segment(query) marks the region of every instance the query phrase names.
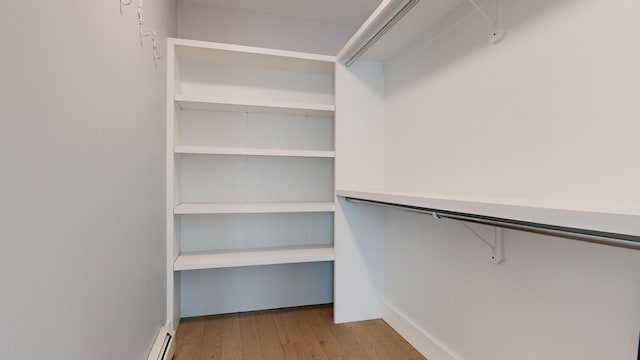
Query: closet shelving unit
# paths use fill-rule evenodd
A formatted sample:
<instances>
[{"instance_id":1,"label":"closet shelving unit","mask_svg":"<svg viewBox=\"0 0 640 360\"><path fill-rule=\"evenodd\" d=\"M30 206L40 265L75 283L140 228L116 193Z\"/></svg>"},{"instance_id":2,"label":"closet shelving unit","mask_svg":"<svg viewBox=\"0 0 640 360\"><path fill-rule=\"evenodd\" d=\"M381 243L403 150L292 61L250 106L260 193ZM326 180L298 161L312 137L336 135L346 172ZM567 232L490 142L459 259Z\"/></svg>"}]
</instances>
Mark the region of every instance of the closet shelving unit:
<instances>
[{"instance_id":1,"label":"closet shelving unit","mask_svg":"<svg viewBox=\"0 0 640 360\"><path fill-rule=\"evenodd\" d=\"M334 114L335 110L334 89L335 57L180 39L168 39L167 134L167 221L168 277L168 316L176 327L180 317L180 275L184 271L267 265L333 261L334 163Z\"/></svg>"},{"instance_id":2,"label":"closet shelving unit","mask_svg":"<svg viewBox=\"0 0 640 360\"><path fill-rule=\"evenodd\" d=\"M451 24L459 24L473 17L482 18L477 24L479 33L486 31L488 42L497 43L504 34L504 0L491 0L480 2L469 0L440 0L426 1L404 0L383 0L378 8L340 51L336 68L338 112L337 117L337 148L341 154L337 162L335 242L336 253L334 319L337 323L382 318L408 338L417 339L424 335L385 298L385 285L397 280L390 277L386 254L396 251L393 235L409 230L390 229L387 209L417 213L446 221L460 221L470 226L471 235L488 244L492 261L499 263L501 257L502 229L513 229L632 248L640 247L640 224L637 210L619 212L602 209L558 208L550 207L549 200L539 203L526 199L475 198L412 192L408 189L389 187L388 172L394 169L387 155L389 130L397 131L397 127L387 125L399 120L391 116L413 116L407 111L402 113L396 99L405 95L404 90L414 85L408 72L394 84L385 80L386 71L416 65L411 62L415 53L424 51L424 47L452 29ZM396 154L419 151L403 144L395 144ZM400 89L387 96L385 82ZM420 101L415 89L405 94L414 101ZM399 168L407 167L410 162L404 162ZM476 232L478 226L484 226L483 231ZM418 349L420 344L410 340ZM401 264L410 269L412 264ZM386 111L395 106L395 111Z\"/></svg>"}]
</instances>

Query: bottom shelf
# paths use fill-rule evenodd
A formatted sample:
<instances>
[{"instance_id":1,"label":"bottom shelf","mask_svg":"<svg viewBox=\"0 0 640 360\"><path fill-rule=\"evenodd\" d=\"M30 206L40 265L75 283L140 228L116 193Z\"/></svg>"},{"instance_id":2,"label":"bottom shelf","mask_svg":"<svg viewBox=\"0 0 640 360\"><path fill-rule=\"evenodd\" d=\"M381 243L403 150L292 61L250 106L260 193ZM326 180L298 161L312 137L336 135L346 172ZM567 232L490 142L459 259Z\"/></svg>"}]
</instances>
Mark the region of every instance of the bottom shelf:
<instances>
[{"instance_id":1,"label":"bottom shelf","mask_svg":"<svg viewBox=\"0 0 640 360\"><path fill-rule=\"evenodd\" d=\"M224 251L188 252L180 254L174 262L174 271L179 271L209 269L233 267L265 265L298 263L330 261L334 261L334 249L332 245L326 246L314 246L281 248L259 249L244 249Z\"/></svg>"}]
</instances>

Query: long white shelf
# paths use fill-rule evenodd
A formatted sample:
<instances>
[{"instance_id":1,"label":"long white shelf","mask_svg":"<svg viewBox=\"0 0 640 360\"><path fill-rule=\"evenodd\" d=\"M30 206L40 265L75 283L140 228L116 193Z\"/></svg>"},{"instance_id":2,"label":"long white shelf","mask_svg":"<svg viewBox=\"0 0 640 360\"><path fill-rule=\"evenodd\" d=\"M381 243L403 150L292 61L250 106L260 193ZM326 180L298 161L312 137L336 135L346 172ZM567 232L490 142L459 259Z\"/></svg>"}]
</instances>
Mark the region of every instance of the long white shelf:
<instances>
[{"instance_id":1,"label":"long white shelf","mask_svg":"<svg viewBox=\"0 0 640 360\"><path fill-rule=\"evenodd\" d=\"M263 156L296 157L310 157L331 158L335 158L335 151L329 151L300 150L280 149L248 148L211 147L203 146L174 146L174 153L189 154L202 154L225 155L240 155Z\"/></svg>"},{"instance_id":2,"label":"long white shelf","mask_svg":"<svg viewBox=\"0 0 640 360\"><path fill-rule=\"evenodd\" d=\"M174 214L229 214L252 213L297 213L320 212L335 212L335 204L332 202L297 202L295 203L183 203L179 204L174 207Z\"/></svg>"},{"instance_id":3,"label":"long white shelf","mask_svg":"<svg viewBox=\"0 0 640 360\"><path fill-rule=\"evenodd\" d=\"M174 99L181 109L218 111L237 112L270 113L332 117L335 111L335 105L310 103L290 102L250 99L237 99L212 96L175 94Z\"/></svg>"},{"instance_id":4,"label":"long white shelf","mask_svg":"<svg viewBox=\"0 0 640 360\"><path fill-rule=\"evenodd\" d=\"M299 71L329 74L333 74L336 57L325 55L264 48L223 43L209 42L186 39L168 38L168 47L174 45L178 62L185 61L224 64L242 64L260 68L283 69L289 71Z\"/></svg>"},{"instance_id":5,"label":"long white shelf","mask_svg":"<svg viewBox=\"0 0 640 360\"><path fill-rule=\"evenodd\" d=\"M590 210L545 207L538 204L532 205L525 200L517 201L506 199L477 198L457 196L443 196L420 193L389 191L380 190L366 191L339 189L335 193L341 197L371 201L384 204L405 206L423 209L430 209L502 219L567 228L626 235L636 237L640 236L640 212L628 213L603 212ZM629 241L640 241L638 237Z\"/></svg>"},{"instance_id":6,"label":"long white shelf","mask_svg":"<svg viewBox=\"0 0 640 360\"><path fill-rule=\"evenodd\" d=\"M257 249L225 251L197 252L191 252L181 253L177 258L174 264L174 270L179 271L235 267L265 265L298 263L332 261L334 260L334 250L333 246L314 246L312 247L278 248L274 249Z\"/></svg>"}]
</instances>

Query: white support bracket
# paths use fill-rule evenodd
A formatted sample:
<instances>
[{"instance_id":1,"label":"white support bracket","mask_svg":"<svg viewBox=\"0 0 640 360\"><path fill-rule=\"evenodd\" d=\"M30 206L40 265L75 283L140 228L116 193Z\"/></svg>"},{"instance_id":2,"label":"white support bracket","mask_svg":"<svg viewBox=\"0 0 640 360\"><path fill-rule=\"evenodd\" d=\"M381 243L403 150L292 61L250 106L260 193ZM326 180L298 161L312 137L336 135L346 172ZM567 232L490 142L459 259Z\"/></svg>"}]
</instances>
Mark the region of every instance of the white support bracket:
<instances>
[{"instance_id":1,"label":"white support bracket","mask_svg":"<svg viewBox=\"0 0 640 360\"><path fill-rule=\"evenodd\" d=\"M462 225L488 246L490 247L491 251L491 260L496 264L502 263L503 257L503 230L501 227L493 226L494 232L494 238L492 242L488 240L464 221L462 220L458 220ZM431 214L435 219L443 219L436 211L432 211Z\"/></svg>"},{"instance_id":2,"label":"white support bracket","mask_svg":"<svg viewBox=\"0 0 640 360\"><path fill-rule=\"evenodd\" d=\"M491 260L496 264L502 263L503 258L503 229L499 227L494 227L494 238L492 242L488 240L463 221L459 221L463 225L471 232L488 246L490 247L491 251Z\"/></svg>"},{"instance_id":3,"label":"white support bracket","mask_svg":"<svg viewBox=\"0 0 640 360\"><path fill-rule=\"evenodd\" d=\"M475 0L468 0L473 7L478 11L489 24L491 27L488 37L489 41L493 43L497 43L501 41L504 37L504 32L503 12L502 0L488 0L487 3L488 10L483 10L481 6L477 4Z\"/></svg>"}]
</instances>

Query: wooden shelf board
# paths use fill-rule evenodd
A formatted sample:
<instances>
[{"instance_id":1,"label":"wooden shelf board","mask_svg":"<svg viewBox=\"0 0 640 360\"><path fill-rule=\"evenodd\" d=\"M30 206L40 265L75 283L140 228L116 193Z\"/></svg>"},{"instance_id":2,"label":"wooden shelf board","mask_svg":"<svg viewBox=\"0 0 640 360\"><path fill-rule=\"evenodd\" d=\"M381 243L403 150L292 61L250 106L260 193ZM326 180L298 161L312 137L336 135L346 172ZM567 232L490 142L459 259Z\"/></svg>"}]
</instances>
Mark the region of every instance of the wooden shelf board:
<instances>
[{"instance_id":1,"label":"wooden shelf board","mask_svg":"<svg viewBox=\"0 0 640 360\"><path fill-rule=\"evenodd\" d=\"M334 260L334 250L333 246L310 246L306 247L277 248L273 249L247 249L227 251L193 252L181 253L174 262L174 271L179 271L222 268L233 267L266 265L332 261Z\"/></svg>"},{"instance_id":2,"label":"wooden shelf board","mask_svg":"<svg viewBox=\"0 0 640 360\"><path fill-rule=\"evenodd\" d=\"M323 104L259 100L226 98L213 96L206 96L177 94L173 96L181 109L217 111L238 112L267 113L279 113L286 114L315 116L332 117L335 111L335 106L330 104Z\"/></svg>"},{"instance_id":3,"label":"wooden shelf board","mask_svg":"<svg viewBox=\"0 0 640 360\"><path fill-rule=\"evenodd\" d=\"M236 148L218 147L196 146L175 146L174 151L175 153L186 154L200 154L223 155L240 155L263 156L296 157L309 157L332 158L336 157L334 151L297 150L283 149L272 149L250 148Z\"/></svg>"},{"instance_id":4,"label":"wooden shelf board","mask_svg":"<svg viewBox=\"0 0 640 360\"><path fill-rule=\"evenodd\" d=\"M294 213L317 212L335 212L335 204L332 202L297 202L295 203L182 203L174 207L174 214L217 214L250 213Z\"/></svg>"}]
</instances>

